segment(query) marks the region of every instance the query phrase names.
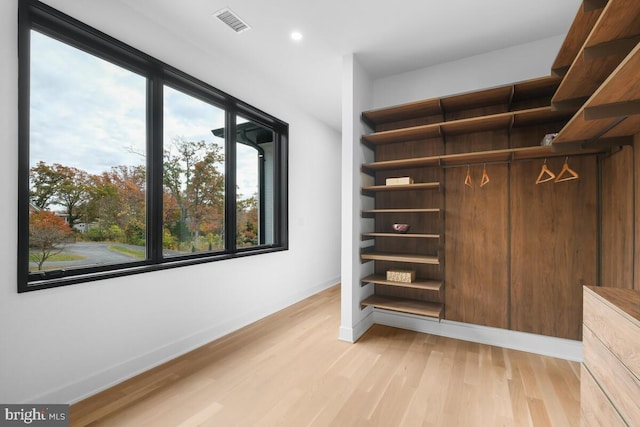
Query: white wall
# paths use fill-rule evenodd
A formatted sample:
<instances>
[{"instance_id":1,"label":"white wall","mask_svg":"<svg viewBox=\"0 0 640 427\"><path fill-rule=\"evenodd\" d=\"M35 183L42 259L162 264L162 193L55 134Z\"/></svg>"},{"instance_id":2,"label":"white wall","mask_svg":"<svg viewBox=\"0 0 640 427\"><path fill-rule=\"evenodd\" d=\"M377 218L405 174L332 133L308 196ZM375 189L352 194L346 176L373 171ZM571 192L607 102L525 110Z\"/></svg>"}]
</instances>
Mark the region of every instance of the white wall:
<instances>
[{"instance_id":1,"label":"white wall","mask_svg":"<svg viewBox=\"0 0 640 427\"><path fill-rule=\"evenodd\" d=\"M528 43L425 68L380 79L374 80L374 109L408 102L461 93L503 85L524 80L550 75L551 66L564 40L564 34Z\"/></svg>"},{"instance_id":2,"label":"white wall","mask_svg":"<svg viewBox=\"0 0 640 427\"><path fill-rule=\"evenodd\" d=\"M338 282L340 273L340 176L329 172L341 156L340 135L283 99L269 83L245 70L237 69L220 57L213 58L182 42L134 13L117 14L108 1L77 2L58 2L67 7L77 7L82 19L104 31L243 100L290 123L290 182L289 186L290 250L281 252L20 294L16 293L17 233L17 152L17 0L2 0L0 4L0 137L4 152L0 159L0 180L1 198L6 204L0 212L1 269L4 277L0 289L0 403L36 402L57 403L71 402L225 334Z\"/></svg>"},{"instance_id":3,"label":"white wall","mask_svg":"<svg viewBox=\"0 0 640 427\"><path fill-rule=\"evenodd\" d=\"M373 292L372 284L363 289L360 285L360 279L373 272L373 263L360 264L359 256L361 245L360 234L364 227L373 227L372 220L361 220L360 212L364 208L373 208L373 200L360 195L361 185L372 185L371 178L360 173L360 164L373 161L373 152L365 147L360 142L361 135L370 132L360 120L360 113L372 107L372 79L364 68L359 63L355 54L348 54L343 57L342 106L342 255L341 282L342 286L341 299L341 324L339 334L340 339L353 342L372 325L369 320L372 309L360 310L360 301Z\"/></svg>"}]
</instances>

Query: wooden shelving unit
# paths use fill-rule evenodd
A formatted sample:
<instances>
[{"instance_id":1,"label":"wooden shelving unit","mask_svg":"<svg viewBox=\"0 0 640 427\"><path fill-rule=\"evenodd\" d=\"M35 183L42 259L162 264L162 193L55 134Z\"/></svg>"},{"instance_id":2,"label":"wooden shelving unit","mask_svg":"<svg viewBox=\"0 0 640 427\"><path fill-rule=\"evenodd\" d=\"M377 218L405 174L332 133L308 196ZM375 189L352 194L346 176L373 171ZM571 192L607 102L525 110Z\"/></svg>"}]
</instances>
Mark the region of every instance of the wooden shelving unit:
<instances>
[{"instance_id":1,"label":"wooden shelving unit","mask_svg":"<svg viewBox=\"0 0 640 427\"><path fill-rule=\"evenodd\" d=\"M432 245L446 244L444 231L431 234L417 232L398 235L389 232L392 221L420 223L414 230L434 230L445 214L435 205L438 199L414 191L439 188L443 203L448 190L439 182L428 182L434 170L465 165L506 163L558 157L592 155L609 151L613 146L629 143L631 136L640 133L640 87L637 83L640 67L640 4L637 0L585 0L552 67L554 76L478 91L363 112L361 117L374 131L361 137L363 144L375 151L375 162L362 164L362 171L373 177L377 185L363 187L361 193L375 198L375 209L362 211L362 217L375 219L376 230L362 233L362 240L374 240L375 245L361 252L362 262L376 261L376 274L362 280L375 286L376 294L362 303L378 308L441 318L444 312L443 298L437 297L446 286L445 273L456 276L455 269L421 270L416 284L387 283L382 274L396 263L418 266L444 264L444 255L452 253ZM426 182L405 186L391 187L380 185L387 177L414 175L415 180ZM553 132L559 133L550 146L538 145L544 135ZM436 311L426 314L418 309L425 304L435 304ZM451 173L458 183L465 175ZM437 283L436 287L423 287L422 283ZM424 242L435 242L430 246L420 246ZM433 213L439 213L436 217L424 218ZM418 294L414 292L429 292L433 294ZM502 142L493 143L492 137Z\"/></svg>"},{"instance_id":2,"label":"wooden shelving unit","mask_svg":"<svg viewBox=\"0 0 640 427\"><path fill-rule=\"evenodd\" d=\"M573 339L581 339L580 314L574 309L575 291L544 280L543 266L533 274L525 254L537 253L539 264L551 262L546 245L574 239L576 247L594 248L595 203L591 198L599 189L595 176L600 163L593 156L630 142L640 131L640 0L584 0L552 67L553 76L473 92L426 100L362 112L362 119L373 131L360 137L363 146L373 151L373 162L362 164L361 171L372 177L374 185L363 186L362 194L374 199L374 208L361 211L364 231L360 237L374 245L361 249L360 258L375 273L360 280L362 286L373 287L374 294L360 303L379 309ZM570 184L535 186L540 166L523 162L549 158L553 172L560 171L561 160L552 158L581 155L571 165L580 171L580 193ZM553 219L573 224L577 220L583 233L567 230L548 232L543 213L549 203L561 201L583 208L585 213L578 218L565 211L563 217ZM588 263L597 256L594 252L571 252L558 282L568 283L577 273L593 279L597 273ZM392 269L415 270L416 280L412 283L387 282L385 273ZM411 176L417 184L391 187L382 185L388 177ZM394 222L410 223L412 232L403 235L390 232ZM550 295L568 310L556 313L545 305ZM550 133L559 133L550 146L540 146L543 137ZM507 266L485 263L489 245L491 255ZM562 317L562 321L549 325L548 315ZM481 186L486 173L492 177L488 186ZM483 163L483 168L464 167ZM514 163L507 168L500 163ZM455 238L446 235L460 233Z\"/></svg>"},{"instance_id":3,"label":"wooden shelving unit","mask_svg":"<svg viewBox=\"0 0 640 427\"><path fill-rule=\"evenodd\" d=\"M575 56L570 67L552 99L552 105L557 109L568 109L573 110L583 104L599 87L624 59L640 40L640 3L636 0L609 0L585 40L581 48ZM573 49L566 49L566 55L570 53Z\"/></svg>"},{"instance_id":4,"label":"wooden shelving unit","mask_svg":"<svg viewBox=\"0 0 640 427\"><path fill-rule=\"evenodd\" d=\"M444 312L442 292L445 285L441 245L445 243L443 232L398 234L389 232L391 223L399 218L410 223L415 230L434 230L442 226L443 214L435 196L424 196L416 190L442 189L440 181L425 182L401 186L379 185L387 177L413 175L417 182L442 171L443 167L481 163L494 163L598 153L597 147L586 150L573 146L529 146L422 156L415 156L420 151L419 144L444 144L445 140L474 133L496 131L503 136L515 129L561 129L577 110L556 111L549 104L561 81L559 77L547 77L490 89L363 112L362 119L373 129L372 133L362 136L362 143L376 152L376 161L362 165L362 171L372 176L378 185L362 186L362 194L375 198L375 209L362 211L362 217L375 219L376 230L360 234L362 240L375 240L374 246L363 250L360 256L363 262L376 261L375 274L361 280L375 285L375 295L362 302L363 306L440 318ZM417 271L417 280L412 283L388 282L383 272L397 265ZM545 133L541 133L535 143L539 144ZM480 137L471 137L487 146ZM438 149L430 148L425 152L438 152ZM444 190L439 193L444 201ZM424 206L431 202L437 206ZM407 158L401 158L406 150Z\"/></svg>"},{"instance_id":5,"label":"wooden shelving unit","mask_svg":"<svg viewBox=\"0 0 640 427\"><path fill-rule=\"evenodd\" d=\"M610 138L630 136L640 132L640 84L629 84L637 79L640 72L640 42L627 56L585 103L561 131L554 141L556 145L571 142L594 142L600 138Z\"/></svg>"},{"instance_id":6,"label":"wooden shelving unit","mask_svg":"<svg viewBox=\"0 0 640 427\"><path fill-rule=\"evenodd\" d=\"M524 100L547 95L550 97L556 91L561 79L556 77L544 77L514 84L473 92L414 102L387 108L365 111L362 115L362 119L372 128L388 123L404 121L429 116L439 115L443 117L448 113L489 105L500 104L506 104L509 111L515 105Z\"/></svg>"},{"instance_id":7,"label":"wooden shelving unit","mask_svg":"<svg viewBox=\"0 0 640 427\"><path fill-rule=\"evenodd\" d=\"M384 297L373 295L360 303L364 306L371 306L382 309L436 318L440 319L442 316L442 304L419 301L414 300L389 297Z\"/></svg>"}]
</instances>

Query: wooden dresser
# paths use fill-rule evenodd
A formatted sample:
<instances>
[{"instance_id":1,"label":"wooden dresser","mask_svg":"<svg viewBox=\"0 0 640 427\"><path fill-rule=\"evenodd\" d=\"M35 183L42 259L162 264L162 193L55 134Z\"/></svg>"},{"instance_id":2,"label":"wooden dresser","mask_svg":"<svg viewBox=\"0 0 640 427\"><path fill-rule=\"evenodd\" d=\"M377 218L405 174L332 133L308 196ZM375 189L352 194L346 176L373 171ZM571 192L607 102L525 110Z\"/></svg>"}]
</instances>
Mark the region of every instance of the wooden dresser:
<instances>
[{"instance_id":1,"label":"wooden dresser","mask_svg":"<svg viewBox=\"0 0 640 427\"><path fill-rule=\"evenodd\" d=\"M581 369L581 426L640 426L640 291L601 287L584 287L584 305L583 328L584 360Z\"/></svg>"}]
</instances>

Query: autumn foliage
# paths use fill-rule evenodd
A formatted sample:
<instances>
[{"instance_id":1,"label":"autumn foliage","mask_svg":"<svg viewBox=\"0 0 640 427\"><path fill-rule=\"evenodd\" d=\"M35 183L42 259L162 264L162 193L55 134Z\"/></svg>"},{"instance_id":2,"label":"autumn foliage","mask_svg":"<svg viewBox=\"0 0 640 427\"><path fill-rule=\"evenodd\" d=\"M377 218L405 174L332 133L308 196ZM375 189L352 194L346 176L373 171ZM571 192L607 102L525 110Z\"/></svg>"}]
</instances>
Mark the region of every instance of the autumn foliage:
<instances>
[{"instance_id":1,"label":"autumn foliage","mask_svg":"<svg viewBox=\"0 0 640 427\"><path fill-rule=\"evenodd\" d=\"M144 165L128 166L120 165L98 174L91 174L80 169L56 163L50 165L40 160L30 171L30 203L40 210L33 219L34 230L30 238L30 246L38 248L38 261L40 265L50 256L49 251L57 250L56 242L64 241L63 233L71 233L71 228L77 231L76 238L99 242L116 242L145 247L147 232L147 171ZM162 196L163 248L182 252L216 250L224 248L225 196L224 154L221 146L206 141L191 141L178 137L165 147L163 163ZM237 246L250 246L258 244L259 236L257 194L247 199L237 200ZM40 216L54 207L65 213L69 224L54 226L51 217L47 223ZM56 236L54 240L47 240L46 233L52 233L50 237Z\"/></svg>"},{"instance_id":2,"label":"autumn foliage","mask_svg":"<svg viewBox=\"0 0 640 427\"><path fill-rule=\"evenodd\" d=\"M38 263L38 270L41 270L44 263L47 259L63 250L65 244L73 240L73 232L66 222L62 218L57 216L51 211L38 211L30 215L29 222L29 228L30 260L34 262Z\"/></svg>"}]
</instances>

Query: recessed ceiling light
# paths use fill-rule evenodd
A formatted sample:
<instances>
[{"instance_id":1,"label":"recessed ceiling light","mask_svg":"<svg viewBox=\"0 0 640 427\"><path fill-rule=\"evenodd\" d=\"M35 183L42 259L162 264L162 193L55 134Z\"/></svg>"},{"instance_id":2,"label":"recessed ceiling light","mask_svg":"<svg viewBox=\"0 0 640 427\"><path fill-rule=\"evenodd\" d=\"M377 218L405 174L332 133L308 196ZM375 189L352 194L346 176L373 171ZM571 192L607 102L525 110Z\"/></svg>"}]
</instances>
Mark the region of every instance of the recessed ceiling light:
<instances>
[{"instance_id":1,"label":"recessed ceiling light","mask_svg":"<svg viewBox=\"0 0 640 427\"><path fill-rule=\"evenodd\" d=\"M299 41L303 38L302 34L298 31L293 31L290 36L291 36L291 39L295 41Z\"/></svg>"}]
</instances>

